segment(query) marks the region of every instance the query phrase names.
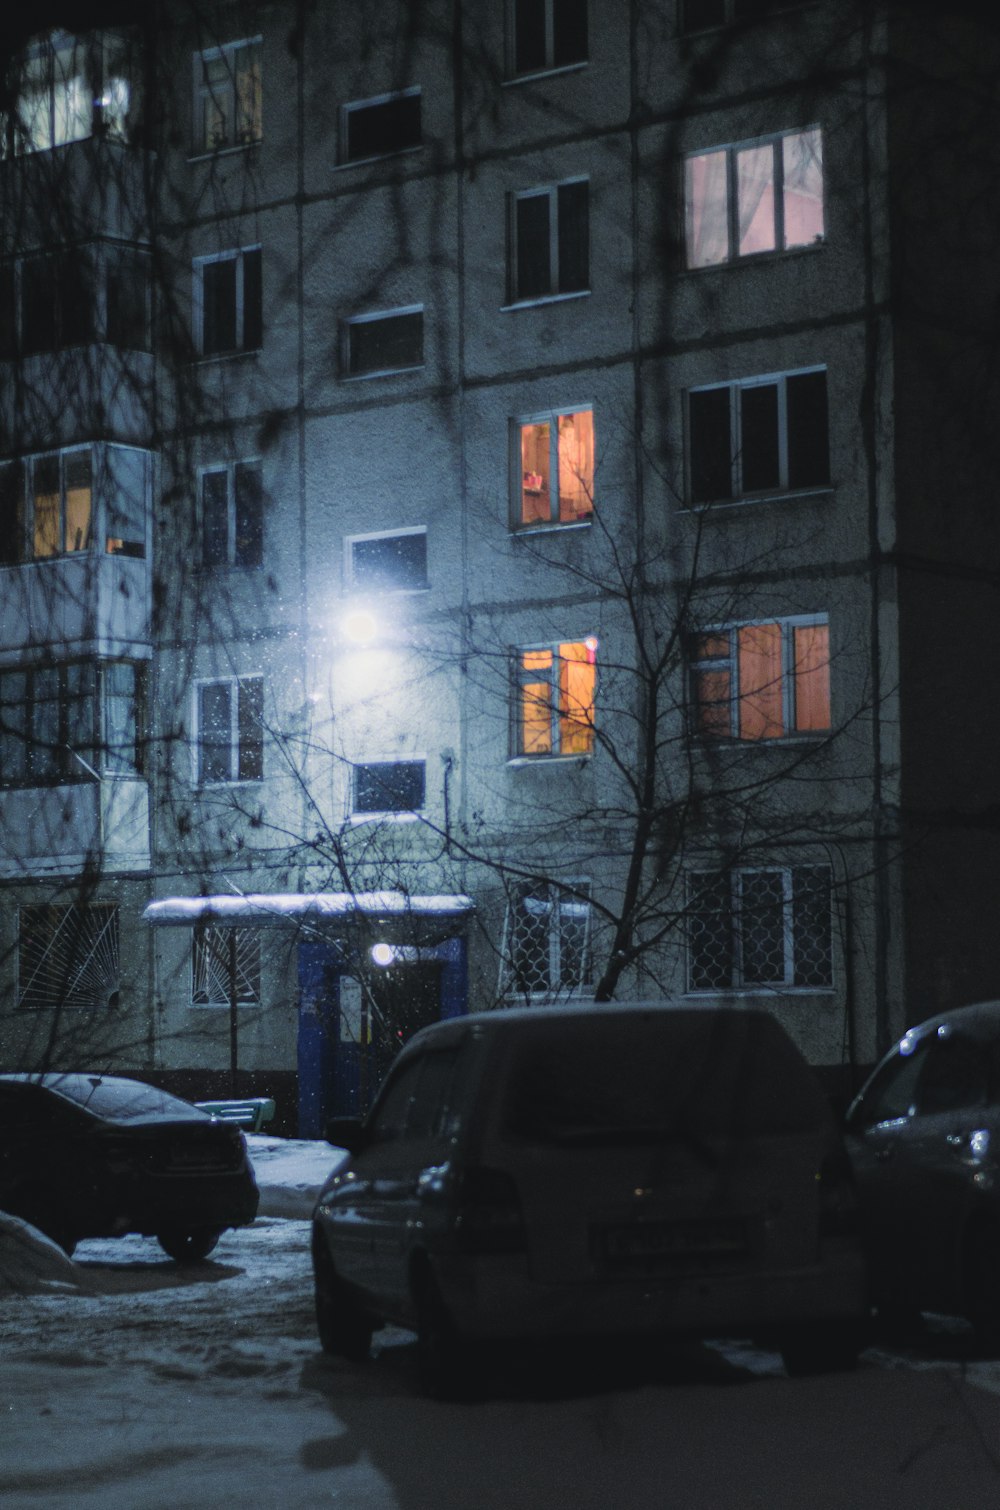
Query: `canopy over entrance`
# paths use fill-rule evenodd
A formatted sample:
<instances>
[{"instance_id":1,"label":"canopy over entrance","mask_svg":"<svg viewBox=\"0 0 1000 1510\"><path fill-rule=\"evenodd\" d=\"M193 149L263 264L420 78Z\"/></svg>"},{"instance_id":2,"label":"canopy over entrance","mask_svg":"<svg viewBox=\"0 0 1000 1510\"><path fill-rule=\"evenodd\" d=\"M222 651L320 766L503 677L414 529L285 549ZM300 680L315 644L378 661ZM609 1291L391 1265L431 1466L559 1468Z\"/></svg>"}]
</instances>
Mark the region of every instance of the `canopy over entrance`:
<instances>
[{"instance_id":1,"label":"canopy over entrance","mask_svg":"<svg viewBox=\"0 0 1000 1510\"><path fill-rule=\"evenodd\" d=\"M408 924L420 934L436 919L457 919L474 911L474 901L464 894L412 895L397 891L350 892L225 894L193 897L170 897L147 904L142 919L152 926L193 926L204 925L240 927L341 925L348 920L370 924Z\"/></svg>"}]
</instances>

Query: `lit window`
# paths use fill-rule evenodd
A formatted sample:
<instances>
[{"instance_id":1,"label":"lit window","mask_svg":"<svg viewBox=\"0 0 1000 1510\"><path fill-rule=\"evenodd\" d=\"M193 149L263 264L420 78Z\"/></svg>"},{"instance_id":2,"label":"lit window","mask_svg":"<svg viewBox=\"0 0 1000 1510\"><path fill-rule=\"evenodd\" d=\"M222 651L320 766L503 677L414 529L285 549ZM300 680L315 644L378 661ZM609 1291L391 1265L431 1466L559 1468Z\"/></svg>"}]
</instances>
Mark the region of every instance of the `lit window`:
<instances>
[{"instance_id":1,"label":"lit window","mask_svg":"<svg viewBox=\"0 0 1000 1510\"><path fill-rule=\"evenodd\" d=\"M96 774L133 775L142 774L145 721L144 675L142 666L132 662L87 661L14 668L0 672L0 783L6 786L29 786L93 780Z\"/></svg>"},{"instance_id":2,"label":"lit window","mask_svg":"<svg viewBox=\"0 0 1000 1510\"><path fill-rule=\"evenodd\" d=\"M544 882L518 884L512 888L507 914L501 994L507 997L551 997L576 994L591 983L590 941L591 909L588 882L578 883L571 888Z\"/></svg>"},{"instance_id":3,"label":"lit window","mask_svg":"<svg viewBox=\"0 0 1000 1510\"><path fill-rule=\"evenodd\" d=\"M411 369L423 365L423 309L415 308L358 317L344 323L344 369L348 376L373 376Z\"/></svg>"},{"instance_id":4,"label":"lit window","mask_svg":"<svg viewBox=\"0 0 1000 1510\"><path fill-rule=\"evenodd\" d=\"M517 696L514 752L516 756L553 756L588 755L593 751L596 674L596 639L583 640L517 651Z\"/></svg>"},{"instance_id":5,"label":"lit window","mask_svg":"<svg viewBox=\"0 0 1000 1510\"><path fill-rule=\"evenodd\" d=\"M230 464L205 470L201 475L201 519L202 563L206 566L231 565L245 567L260 567L263 561L263 496L261 464L255 461Z\"/></svg>"},{"instance_id":6,"label":"lit window","mask_svg":"<svg viewBox=\"0 0 1000 1510\"><path fill-rule=\"evenodd\" d=\"M263 677L256 677L228 678L199 683L196 688L196 737L195 742L196 780L199 785L263 780Z\"/></svg>"},{"instance_id":7,"label":"lit window","mask_svg":"<svg viewBox=\"0 0 1000 1510\"><path fill-rule=\"evenodd\" d=\"M118 907L111 904L68 905L33 904L18 908L18 1006L23 1008L100 1010L118 1005L120 989Z\"/></svg>"},{"instance_id":8,"label":"lit window","mask_svg":"<svg viewBox=\"0 0 1000 1510\"><path fill-rule=\"evenodd\" d=\"M511 0L510 16L511 30L511 71L514 76L536 73L586 62L588 57L587 0Z\"/></svg>"},{"instance_id":9,"label":"lit window","mask_svg":"<svg viewBox=\"0 0 1000 1510\"><path fill-rule=\"evenodd\" d=\"M585 291L589 288L589 182L582 179L515 194L511 201L512 220L510 286L509 297L512 302L522 302Z\"/></svg>"},{"instance_id":10,"label":"lit window","mask_svg":"<svg viewBox=\"0 0 1000 1510\"><path fill-rule=\"evenodd\" d=\"M195 319L198 350L204 356L229 354L259 349L262 344L262 306L261 251L259 247L230 252L195 262Z\"/></svg>"},{"instance_id":11,"label":"lit window","mask_svg":"<svg viewBox=\"0 0 1000 1510\"><path fill-rule=\"evenodd\" d=\"M797 619L724 628L693 636L689 644L690 689L692 733L706 739L772 740L795 735L827 732L830 728L829 628L826 619Z\"/></svg>"},{"instance_id":12,"label":"lit window","mask_svg":"<svg viewBox=\"0 0 1000 1510\"><path fill-rule=\"evenodd\" d=\"M262 94L261 43L259 38L229 44L203 52L195 58L196 98L196 150L210 152L259 142L262 135Z\"/></svg>"},{"instance_id":13,"label":"lit window","mask_svg":"<svg viewBox=\"0 0 1000 1510\"><path fill-rule=\"evenodd\" d=\"M91 540L93 494L91 450L87 449L60 452L33 458L30 467L30 498L32 529L32 554L35 559L88 550Z\"/></svg>"},{"instance_id":14,"label":"lit window","mask_svg":"<svg viewBox=\"0 0 1000 1510\"><path fill-rule=\"evenodd\" d=\"M237 1004L243 1006L259 1005L261 998L261 952L259 932L253 929L221 927L209 924L195 927L193 937L192 962L192 1004L202 1006L224 1007L231 1004L234 996Z\"/></svg>"},{"instance_id":15,"label":"lit window","mask_svg":"<svg viewBox=\"0 0 1000 1510\"><path fill-rule=\"evenodd\" d=\"M361 763L354 765L352 775L352 812L357 815L415 813L424 808L426 783L425 762L421 759Z\"/></svg>"},{"instance_id":16,"label":"lit window","mask_svg":"<svg viewBox=\"0 0 1000 1510\"><path fill-rule=\"evenodd\" d=\"M575 523L591 518L594 506L594 424L592 411L588 409L570 412L553 412L527 420L516 422L514 427L515 453L514 461L513 520L515 528Z\"/></svg>"},{"instance_id":17,"label":"lit window","mask_svg":"<svg viewBox=\"0 0 1000 1510\"><path fill-rule=\"evenodd\" d=\"M818 989L832 986L831 874L826 866L797 866L689 873L688 881L688 986L691 991L725 992L756 987Z\"/></svg>"},{"instance_id":18,"label":"lit window","mask_svg":"<svg viewBox=\"0 0 1000 1510\"><path fill-rule=\"evenodd\" d=\"M810 129L693 154L685 160L685 202L687 265L694 268L720 264L747 256L816 244L824 237L822 134L818 126Z\"/></svg>"},{"instance_id":19,"label":"lit window","mask_svg":"<svg viewBox=\"0 0 1000 1510\"><path fill-rule=\"evenodd\" d=\"M421 108L421 92L418 87L392 95L344 106L342 112L342 161L353 162L383 156L420 146L422 139Z\"/></svg>"},{"instance_id":20,"label":"lit window","mask_svg":"<svg viewBox=\"0 0 1000 1510\"><path fill-rule=\"evenodd\" d=\"M15 107L0 119L3 139L2 150L15 155L38 152L96 136L125 140L134 111L133 80L137 72L127 39L112 32L96 32L80 39L61 32L32 44L23 55L14 81Z\"/></svg>"},{"instance_id":21,"label":"lit window","mask_svg":"<svg viewBox=\"0 0 1000 1510\"><path fill-rule=\"evenodd\" d=\"M816 369L792 374L771 376L689 391L687 398L689 496L692 503L705 503L828 486L830 480L827 387L826 370Z\"/></svg>"},{"instance_id":22,"label":"lit window","mask_svg":"<svg viewBox=\"0 0 1000 1510\"><path fill-rule=\"evenodd\" d=\"M374 592L417 591L427 589L427 533L421 528L386 534L358 537L348 540L350 582L354 589Z\"/></svg>"}]
</instances>

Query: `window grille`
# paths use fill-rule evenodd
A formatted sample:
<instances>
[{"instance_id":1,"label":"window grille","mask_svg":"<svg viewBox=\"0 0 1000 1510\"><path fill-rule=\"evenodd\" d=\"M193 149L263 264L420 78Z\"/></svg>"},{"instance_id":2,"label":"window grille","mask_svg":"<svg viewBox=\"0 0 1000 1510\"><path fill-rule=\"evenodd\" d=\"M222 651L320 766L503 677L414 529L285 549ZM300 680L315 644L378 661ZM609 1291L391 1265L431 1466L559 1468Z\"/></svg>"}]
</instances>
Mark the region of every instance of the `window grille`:
<instances>
[{"instance_id":1,"label":"window grille","mask_svg":"<svg viewBox=\"0 0 1000 1510\"><path fill-rule=\"evenodd\" d=\"M60 905L23 905L19 910L18 961L18 1007L38 1009L70 1008L96 1010L118 1004L120 975L118 907L110 904Z\"/></svg>"},{"instance_id":2,"label":"window grille","mask_svg":"<svg viewBox=\"0 0 1000 1510\"><path fill-rule=\"evenodd\" d=\"M519 883L509 897L503 942L500 993L505 998L548 997L577 994L592 982L591 953L591 905L587 897L589 883L580 883L570 891L552 883Z\"/></svg>"},{"instance_id":3,"label":"window grille","mask_svg":"<svg viewBox=\"0 0 1000 1510\"><path fill-rule=\"evenodd\" d=\"M192 964L192 1000L195 1005L226 1006L231 1002L232 958L232 942L235 935L236 1000L241 1005L259 1005L261 998L261 953L259 933L255 930L222 928L210 924L194 929Z\"/></svg>"},{"instance_id":4,"label":"window grille","mask_svg":"<svg viewBox=\"0 0 1000 1510\"><path fill-rule=\"evenodd\" d=\"M791 867L691 873L688 880L688 984L691 991L726 991L758 987L829 988L832 984L831 874L826 866Z\"/></svg>"}]
</instances>

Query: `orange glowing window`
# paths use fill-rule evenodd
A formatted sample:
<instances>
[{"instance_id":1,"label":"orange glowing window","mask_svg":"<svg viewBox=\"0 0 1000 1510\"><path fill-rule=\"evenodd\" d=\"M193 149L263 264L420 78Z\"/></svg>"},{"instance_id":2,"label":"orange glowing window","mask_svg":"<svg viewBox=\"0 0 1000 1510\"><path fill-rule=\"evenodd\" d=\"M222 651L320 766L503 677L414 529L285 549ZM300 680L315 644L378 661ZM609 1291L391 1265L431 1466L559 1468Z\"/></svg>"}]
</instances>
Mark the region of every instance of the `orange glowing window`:
<instances>
[{"instance_id":1,"label":"orange glowing window","mask_svg":"<svg viewBox=\"0 0 1000 1510\"><path fill-rule=\"evenodd\" d=\"M708 739L772 740L800 733L821 733L830 729L829 625L824 621L799 622L782 621L745 625L692 637L688 651L691 724L693 734Z\"/></svg>"},{"instance_id":2,"label":"orange glowing window","mask_svg":"<svg viewBox=\"0 0 1000 1510\"><path fill-rule=\"evenodd\" d=\"M588 755L593 751L597 639L589 638L579 642L563 642L556 646L518 651L517 702L515 755L526 756Z\"/></svg>"},{"instance_id":3,"label":"orange glowing window","mask_svg":"<svg viewBox=\"0 0 1000 1510\"><path fill-rule=\"evenodd\" d=\"M519 423L518 475L514 504L514 528L578 523L589 519L594 508L594 424L592 411L588 409L573 412L555 413Z\"/></svg>"}]
</instances>

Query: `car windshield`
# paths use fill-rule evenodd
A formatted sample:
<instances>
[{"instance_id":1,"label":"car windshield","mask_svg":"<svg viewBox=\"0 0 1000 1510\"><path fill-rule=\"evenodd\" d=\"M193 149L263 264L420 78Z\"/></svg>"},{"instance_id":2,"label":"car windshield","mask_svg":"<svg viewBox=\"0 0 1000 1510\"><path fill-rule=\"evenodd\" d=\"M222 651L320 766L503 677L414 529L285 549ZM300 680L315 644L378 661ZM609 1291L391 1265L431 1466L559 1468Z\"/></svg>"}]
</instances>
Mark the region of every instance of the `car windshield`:
<instances>
[{"instance_id":1,"label":"car windshield","mask_svg":"<svg viewBox=\"0 0 1000 1510\"><path fill-rule=\"evenodd\" d=\"M588 1144L679 1142L711 1159L713 1142L737 1135L776 1135L814 1129L828 1121L829 1114L820 1086L781 1027L763 1014L680 1011L668 1014L624 1014L609 1033L607 1018L572 1022L571 1028L549 1019L525 1035L516 1052L507 1085L503 1125L507 1135L528 1141Z\"/></svg>"},{"instance_id":2,"label":"car windshield","mask_svg":"<svg viewBox=\"0 0 1000 1510\"><path fill-rule=\"evenodd\" d=\"M149 1121L195 1121L208 1119L208 1114L187 1102L146 1084L121 1078L80 1075L46 1076L48 1088L103 1120L118 1122Z\"/></svg>"}]
</instances>

